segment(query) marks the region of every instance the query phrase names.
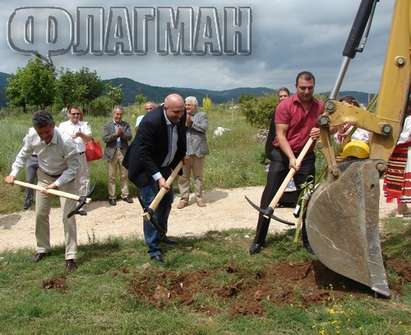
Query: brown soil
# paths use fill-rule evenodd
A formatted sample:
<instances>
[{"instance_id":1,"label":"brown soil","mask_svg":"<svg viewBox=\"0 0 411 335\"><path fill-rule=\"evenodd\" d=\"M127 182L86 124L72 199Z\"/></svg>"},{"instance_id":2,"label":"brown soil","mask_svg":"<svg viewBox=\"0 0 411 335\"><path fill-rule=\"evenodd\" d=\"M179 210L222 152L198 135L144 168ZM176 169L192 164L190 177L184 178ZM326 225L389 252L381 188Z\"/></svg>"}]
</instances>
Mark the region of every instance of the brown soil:
<instances>
[{"instance_id":1,"label":"brown soil","mask_svg":"<svg viewBox=\"0 0 411 335\"><path fill-rule=\"evenodd\" d=\"M188 306L195 311L213 315L222 311L217 306L228 305L229 314L233 316L240 315L265 315L264 304L270 303L275 305L292 304L305 307L315 304L327 304L344 298L349 295L365 296L374 294L369 288L344 277L333 272L317 261L295 263L281 262L268 265L260 272L255 273L245 269L238 268L232 264L210 271L197 271L180 273L169 271L156 272L152 270L143 274L139 273L135 274L130 286L130 291L137 299L145 301L159 308L172 304ZM401 281L392 285L395 291L399 289L406 283L410 281L410 263L396 259L388 261L388 266L397 273ZM201 302L208 297L214 299L214 306L209 306ZM221 273L224 273L224 283L221 283Z\"/></svg>"},{"instance_id":2,"label":"brown soil","mask_svg":"<svg viewBox=\"0 0 411 335\"><path fill-rule=\"evenodd\" d=\"M47 279L42 281L42 287L45 289L55 289L60 291L64 291L68 288L66 282L66 278L64 277L53 277L55 278Z\"/></svg>"},{"instance_id":3,"label":"brown soil","mask_svg":"<svg viewBox=\"0 0 411 335\"><path fill-rule=\"evenodd\" d=\"M393 270L398 276L402 284L407 283L411 283L411 262L407 261L403 259L389 259L387 262L387 266Z\"/></svg>"}]
</instances>

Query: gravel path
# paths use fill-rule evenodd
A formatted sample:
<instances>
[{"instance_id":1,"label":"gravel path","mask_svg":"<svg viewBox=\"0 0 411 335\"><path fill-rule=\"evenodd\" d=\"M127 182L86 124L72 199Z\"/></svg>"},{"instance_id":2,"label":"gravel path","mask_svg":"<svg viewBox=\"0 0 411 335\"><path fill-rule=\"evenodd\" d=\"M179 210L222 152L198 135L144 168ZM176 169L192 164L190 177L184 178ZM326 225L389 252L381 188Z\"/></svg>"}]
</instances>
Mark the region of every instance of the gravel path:
<instances>
[{"instance_id":1,"label":"gravel path","mask_svg":"<svg viewBox=\"0 0 411 335\"><path fill-rule=\"evenodd\" d=\"M169 220L169 236L185 236L200 235L212 230L225 230L233 228L248 228L255 229L257 216L256 211L249 206L244 199L245 194L256 203L259 202L263 186L232 189L216 189L205 194L206 207L200 208L194 203L181 210L175 208L178 201L174 202L172 211ZM98 201L88 205L88 215L83 217L77 215L78 238L80 244L87 244L91 239L101 241L111 236L132 237L142 238L143 234L141 214L142 210L137 201L133 204L119 201L116 207L109 206L107 202ZM34 211L24 211L0 216L0 251L22 248L34 248L35 244L34 229ZM51 245L62 245L64 241L63 229L61 221L61 212L59 208L51 209L50 221L51 229ZM380 203L380 217L387 217L394 209L393 204L386 204L383 198ZM295 220L292 215L292 209L276 209L276 214L291 221ZM277 222L271 221L270 228L271 233L283 231L287 226Z\"/></svg>"}]
</instances>

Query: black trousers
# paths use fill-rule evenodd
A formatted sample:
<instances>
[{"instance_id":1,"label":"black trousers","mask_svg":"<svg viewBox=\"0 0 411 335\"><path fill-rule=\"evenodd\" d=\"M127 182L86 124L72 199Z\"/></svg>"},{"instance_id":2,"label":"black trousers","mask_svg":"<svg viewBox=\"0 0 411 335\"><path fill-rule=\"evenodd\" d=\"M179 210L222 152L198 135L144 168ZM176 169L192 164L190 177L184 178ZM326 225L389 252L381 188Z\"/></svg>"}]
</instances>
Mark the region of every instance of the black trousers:
<instances>
[{"instance_id":1,"label":"black trousers","mask_svg":"<svg viewBox=\"0 0 411 335\"><path fill-rule=\"evenodd\" d=\"M262 194L260 204L260 208L267 208L284 180L289 170L289 161L286 155L278 149L273 149L271 155L271 159L266 185ZM315 154L312 152L307 154L301 164L300 168L294 176L294 180L297 188L297 192L300 192L300 185L306 181L307 177L311 175L315 178ZM270 219L265 218L260 212L258 219L254 243L264 244L268 231Z\"/></svg>"}]
</instances>

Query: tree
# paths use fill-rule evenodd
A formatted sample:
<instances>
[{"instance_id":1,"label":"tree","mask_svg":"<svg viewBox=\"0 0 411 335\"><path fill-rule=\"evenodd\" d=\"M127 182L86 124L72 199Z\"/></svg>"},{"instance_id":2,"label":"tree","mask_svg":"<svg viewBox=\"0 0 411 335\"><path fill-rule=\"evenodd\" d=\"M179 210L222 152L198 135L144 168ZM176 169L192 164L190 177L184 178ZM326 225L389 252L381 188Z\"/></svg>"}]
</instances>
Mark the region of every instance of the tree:
<instances>
[{"instance_id":1,"label":"tree","mask_svg":"<svg viewBox=\"0 0 411 335\"><path fill-rule=\"evenodd\" d=\"M203 108L205 111L209 111L212 107L213 104L211 98L210 98L207 96L203 98L202 104Z\"/></svg>"},{"instance_id":2,"label":"tree","mask_svg":"<svg viewBox=\"0 0 411 335\"><path fill-rule=\"evenodd\" d=\"M87 68L84 67L76 72L65 69L61 70L56 86L56 101L66 107L71 104L76 104L81 105L83 109L91 103L95 99L103 94L105 88L104 84L95 71L91 71Z\"/></svg>"},{"instance_id":3,"label":"tree","mask_svg":"<svg viewBox=\"0 0 411 335\"><path fill-rule=\"evenodd\" d=\"M105 91L107 96L112 100L113 104L114 105L112 106L121 104L122 101L124 97L124 94L122 89L121 86L114 86L111 82L107 82L105 86Z\"/></svg>"},{"instance_id":4,"label":"tree","mask_svg":"<svg viewBox=\"0 0 411 335\"><path fill-rule=\"evenodd\" d=\"M145 103L146 101L147 103L147 99L143 94L139 94L135 96L135 103L139 105L141 105Z\"/></svg>"},{"instance_id":5,"label":"tree","mask_svg":"<svg viewBox=\"0 0 411 335\"><path fill-rule=\"evenodd\" d=\"M269 125L270 119L275 108L278 102L277 95L272 95L270 96L260 96L262 97L244 96L241 100L240 107L247 120L251 125L262 128L267 128Z\"/></svg>"},{"instance_id":6,"label":"tree","mask_svg":"<svg viewBox=\"0 0 411 335\"><path fill-rule=\"evenodd\" d=\"M27 64L24 68L19 68L14 75L9 78L6 93L9 102L12 106L23 107L24 112L27 106L35 106L43 109L51 105L54 100L56 76L54 67L44 62L38 57L29 60Z\"/></svg>"}]
</instances>

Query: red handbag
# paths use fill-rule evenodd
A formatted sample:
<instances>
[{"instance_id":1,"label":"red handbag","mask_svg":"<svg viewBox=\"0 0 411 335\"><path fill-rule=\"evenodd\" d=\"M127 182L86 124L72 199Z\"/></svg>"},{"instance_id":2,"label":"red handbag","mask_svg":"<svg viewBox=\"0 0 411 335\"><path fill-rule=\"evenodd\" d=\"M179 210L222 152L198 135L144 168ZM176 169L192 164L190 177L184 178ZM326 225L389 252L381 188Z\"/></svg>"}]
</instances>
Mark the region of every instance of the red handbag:
<instances>
[{"instance_id":1,"label":"red handbag","mask_svg":"<svg viewBox=\"0 0 411 335\"><path fill-rule=\"evenodd\" d=\"M99 142L96 142L93 138L92 140L86 143L86 148L85 153L87 161L99 160L100 159L103 157L103 151Z\"/></svg>"}]
</instances>

